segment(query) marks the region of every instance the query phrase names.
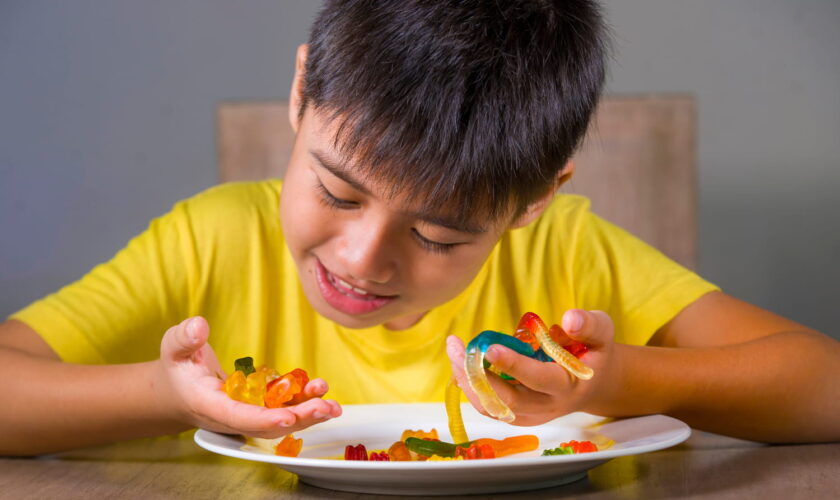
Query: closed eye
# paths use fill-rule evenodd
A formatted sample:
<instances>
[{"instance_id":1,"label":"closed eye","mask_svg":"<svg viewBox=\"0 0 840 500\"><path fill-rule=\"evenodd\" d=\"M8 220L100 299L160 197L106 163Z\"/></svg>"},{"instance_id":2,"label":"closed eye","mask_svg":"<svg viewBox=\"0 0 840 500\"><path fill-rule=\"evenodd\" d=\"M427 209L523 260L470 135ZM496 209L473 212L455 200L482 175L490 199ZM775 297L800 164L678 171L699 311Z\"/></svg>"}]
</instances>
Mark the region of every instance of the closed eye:
<instances>
[{"instance_id":1,"label":"closed eye","mask_svg":"<svg viewBox=\"0 0 840 500\"><path fill-rule=\"evenodd\" d=\"M423 248L434 253L444 254L450 251L455 247L462 243L443 243L430 240L422 235L414 228L412 228L412 233L417 241Z\"/></svg>"},{"instance_id":2,"label":"closed eye","mask_svg":"<svg viewBox=\"0 0 840 500\"><path fill-rule=\"evenodd\" d=\"M326 206L333 209L339 209L346 210L359 208L360 204L354 201L342 199L335 196L319 181L316 186L319 193L319 200ZM463 243L443 243L431 240L425 237L412 227L411 231L416 241L420 244L422 248L433 253L444 254L450 251L455 247Z\"/></svg>"},{"instance_id":3,"label":"closed eye","mask_svg":"<svg viewBox=\"0 0 840 500\"><path fill-rule=\"evenodd\" d=\"M330 208L349 209L357 208L360 203L335 197L321 182L317 182L317 187L320 196L319 197L320 201Z\"/></svg>"}]
</instances>

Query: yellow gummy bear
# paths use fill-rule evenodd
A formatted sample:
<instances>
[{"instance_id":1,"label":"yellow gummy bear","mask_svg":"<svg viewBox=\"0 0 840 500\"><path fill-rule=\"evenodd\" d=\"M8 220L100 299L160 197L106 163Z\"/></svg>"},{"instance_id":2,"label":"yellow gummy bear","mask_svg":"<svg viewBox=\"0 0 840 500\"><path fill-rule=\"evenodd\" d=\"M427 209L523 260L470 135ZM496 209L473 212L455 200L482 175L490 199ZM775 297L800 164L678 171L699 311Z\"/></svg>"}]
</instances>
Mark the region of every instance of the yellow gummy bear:
<instances>
[{"instance_id":1,"label":"yellow gummy bear","mask_svg":"<svg viewBox=\"0 0 840 500\"><path fill-rule=\"evenodd\" d=\"M267 380L271 373L267 370L261 370L253 372L246 377L242 371L237 370L226 379L224 385L224 389L230 398L238 401L261 406L264 404L263 399L266 388Z\"/></svg>"}]
</instances>

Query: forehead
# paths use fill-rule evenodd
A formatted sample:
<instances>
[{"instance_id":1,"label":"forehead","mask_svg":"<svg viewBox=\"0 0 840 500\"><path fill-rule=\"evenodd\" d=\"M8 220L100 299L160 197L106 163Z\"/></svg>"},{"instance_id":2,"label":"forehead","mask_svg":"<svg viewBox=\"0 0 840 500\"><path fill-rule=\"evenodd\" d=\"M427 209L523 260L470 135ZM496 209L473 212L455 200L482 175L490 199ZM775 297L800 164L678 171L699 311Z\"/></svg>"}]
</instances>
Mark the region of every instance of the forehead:
<instances>
[{"instance_id":1,"label":"forehead","mask_svg":"<svg viewBox=\"0 0 840 500\"><path fill-rule=\"evenodd\" d=\"M364 133L354 130L352 124L342 120L341 115L309 106L303 117L300 131L306 134L307 153L312 163L326 170L358 190L387 202L395 209L434 223L469 233L485 232L492 226L506 221L511 212L492 207L493 202L504 205L511 200L494 200L491 189L482 189L479 184L460 181L452 173L453 169L434 162L406 162L407 155L401 154L404 143L389 148L380 143L381 138L374 132Z\"/></svg>"},{"instance_id":2,"label":"forehead","mask_svg":"<svg viewBox=\"0 0 840 500\"><path fill-rule=\"evenodd\" d=\"M406 187L394 186L384 181L378 181L368 175L357 176L361 170L354 168L353 162L333 157L329 154L314 147L308 152L316 165L326 170L346 183L356 190L370 196L376 197L391 205L396 211L408 216L458 231L473 234L481 234L487 232L491 223L482 223L472 218L466 219L450 207L423 203L421 199L428 199L425 193L417 193Z\"/></svg>"}]
</instances>

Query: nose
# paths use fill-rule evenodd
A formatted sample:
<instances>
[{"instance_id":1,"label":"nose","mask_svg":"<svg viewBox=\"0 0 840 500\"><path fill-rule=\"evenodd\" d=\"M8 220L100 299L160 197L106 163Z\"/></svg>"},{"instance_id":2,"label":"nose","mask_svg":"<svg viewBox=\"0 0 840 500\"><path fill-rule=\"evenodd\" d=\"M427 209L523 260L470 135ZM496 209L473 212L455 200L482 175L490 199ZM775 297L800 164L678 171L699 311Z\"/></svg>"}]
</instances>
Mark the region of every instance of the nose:
<instances>
[{"instance_id":1,"label":"nose","mask_svg":"<svg viewBox=\"0 0 840 500\"><path fill-rule=\"evenodd\" d=\"M346 225L338 245L337 256L340 264L353 280L381 284L390 282L395 276L397 268L397 249L394 240L390 237L387 223L384 221L360 219Z\"/></svg>"}]
</instances>

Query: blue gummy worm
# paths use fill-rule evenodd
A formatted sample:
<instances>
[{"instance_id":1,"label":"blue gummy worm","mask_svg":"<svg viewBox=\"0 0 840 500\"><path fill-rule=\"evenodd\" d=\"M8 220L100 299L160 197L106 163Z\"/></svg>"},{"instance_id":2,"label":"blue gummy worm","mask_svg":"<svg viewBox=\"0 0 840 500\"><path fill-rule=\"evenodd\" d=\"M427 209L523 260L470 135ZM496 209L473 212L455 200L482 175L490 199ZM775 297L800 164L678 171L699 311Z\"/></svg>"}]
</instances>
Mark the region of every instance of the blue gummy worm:
<instances>
[{"instance_id":1,"label":"blue gummy worm","mask_svg":"<svg viewBox=\"0 0 840 500\"><path fill-rule=\"evenodd\" d=\"M529 344L509 335L494 331L487 330L482 332L470 341L466 350L469 351L474 348L479 350L484 354L491 344L499 344L509 348L520 354L534 358L536 357L533 349Z\"/></svg>"}]
</instances>

